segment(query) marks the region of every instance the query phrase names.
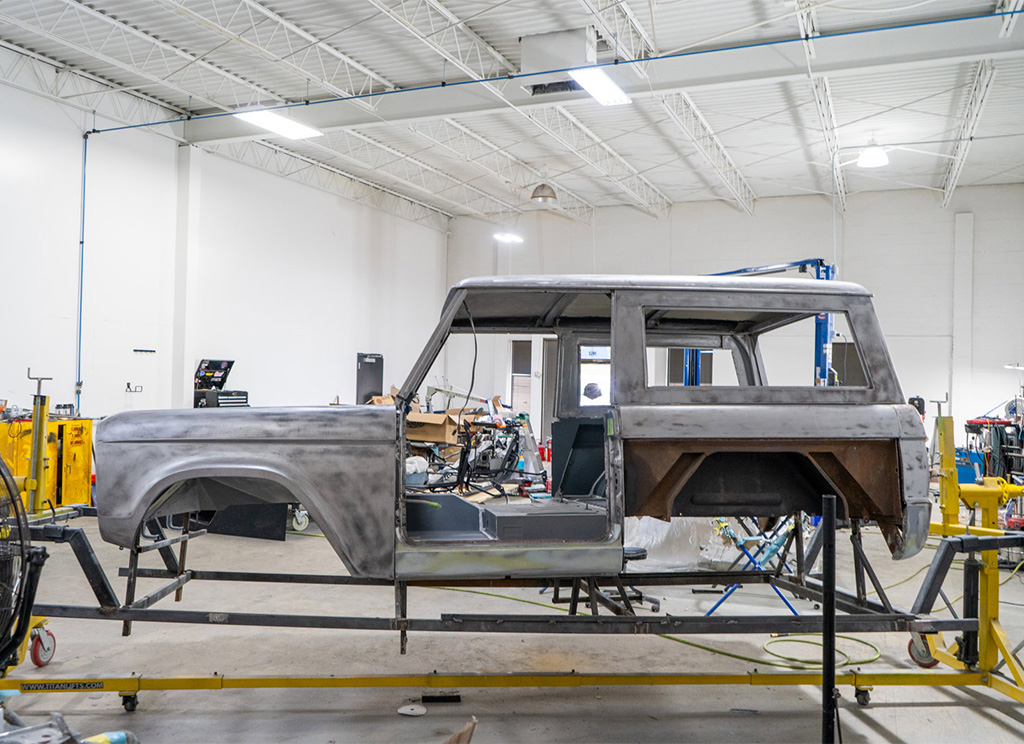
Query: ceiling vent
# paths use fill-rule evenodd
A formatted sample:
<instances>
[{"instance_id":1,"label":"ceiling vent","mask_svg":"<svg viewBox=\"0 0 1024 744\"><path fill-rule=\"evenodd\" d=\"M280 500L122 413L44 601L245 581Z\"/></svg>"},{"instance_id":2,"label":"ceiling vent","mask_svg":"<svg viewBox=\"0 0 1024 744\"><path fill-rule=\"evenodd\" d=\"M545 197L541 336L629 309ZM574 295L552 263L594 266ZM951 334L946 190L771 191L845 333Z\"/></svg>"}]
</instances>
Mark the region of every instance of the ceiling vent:
<instances>
[{"instance_id":1,"label":"ceiling vent","mask_svg":"<svg viewBox=\"0 0 1024 744\"><path fill-rule=\"evenodd\" d=\"M534 95L580 90L580 86L570 78L568 71L597 63L597 36L594 27L576 29L521 37L521 73L529 76L522 79L524 89Z\"/></svg>"}]
</instances>

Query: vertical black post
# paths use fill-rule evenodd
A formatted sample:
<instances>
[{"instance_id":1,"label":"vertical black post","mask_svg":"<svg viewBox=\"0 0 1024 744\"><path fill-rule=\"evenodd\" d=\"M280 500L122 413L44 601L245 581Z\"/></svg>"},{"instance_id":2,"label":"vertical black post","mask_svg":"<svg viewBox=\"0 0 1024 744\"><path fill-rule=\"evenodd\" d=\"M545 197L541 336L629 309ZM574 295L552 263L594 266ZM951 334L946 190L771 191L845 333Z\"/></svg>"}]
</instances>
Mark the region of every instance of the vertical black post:
<instances>
[{"instance_id":1,"label":"vertical black post","mask_svg":"<svg viewBox=\"0 0 1024 744\"><path fill-rule=\"evenodd\" d=\"M803 527L803 512L797 512L794 516L796 562L797 566L796 571L796 580L803 585L806 572Z\"/></svg>"},{"instance_id":2,"label":"vertical black post","mask_svg":"<svg viewBox=\"0 0 1024 744\"><path fill-rule=\"evenodd\" d=\"M822 662L822 744L835 744L836 703L835 690L835 544L836 522L836 496L828 494L823 496L823 548L822 563L823 569L822 584L823 590L822 613L823 656Z\"/></svg>"},{"instance_id":3,"label":"vertical black post","mask_svg":"<svg viewBox=\"0 0 1024 744\"><path fill-rule=\"evenodd\" d=\"M407 583L402 581L396 581L395 586L395 597L396 617L399 621L407 619L408 598ZM404 628L400 630L400 655L405 655L407 651L407 632Z\"/></svg>"},{"instance_id":4,"label":"vertical black post","mask_svg":"<svg viewBox=\"0 0 1024 744\"><path fill-rule=\"evenodd\" d=\"M968 619L977 619L979 615L980 585L980 570L984 564L978 558L976 553L971 552L964 562L963 579L964 592L963 597L963 618ZM965 631L959 639L958 658L969 667L975 667L979 660L978 632L974 631Z\"/></svg>"}]
</instances>

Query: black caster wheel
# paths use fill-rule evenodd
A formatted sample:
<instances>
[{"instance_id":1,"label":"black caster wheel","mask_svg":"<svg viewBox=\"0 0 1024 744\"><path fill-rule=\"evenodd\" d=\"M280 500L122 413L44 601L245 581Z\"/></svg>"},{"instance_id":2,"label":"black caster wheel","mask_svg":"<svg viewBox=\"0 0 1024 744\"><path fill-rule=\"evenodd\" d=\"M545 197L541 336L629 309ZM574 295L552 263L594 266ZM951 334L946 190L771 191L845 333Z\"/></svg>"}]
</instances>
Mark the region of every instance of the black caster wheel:
<instances>
[{"instance_id":1,"label":"black caster wheel","mask_svg":"<svg viewBox=\"0 0 1024 744\"><path fill-rule=\"evenodd\" d=\"M659 601L655 601L651 603L651 611L655 613L661 612L660 611L660 603Z\"/></svg>"},{"instance_id":2,"label":"black caster wheel","mask_svg":"<svg viewBox=\"0 0 1024 744\"><path fill-rule=\"evenodd\" d=\"M123 708L128 712L132 712L136 710L138 706L138 698L136 694L129 695L121 695Z\"/></svg>"},{"instance_id":3,"label":"black caster wheel","mask_svg":"<svg viewBox=\"0 0 1024 744\"><path fill-rule=\"evenodd\" d=\"M865 689L857 689L855 692L855 698L857 702L860 706L865 707L869 705L871 697L870 695L870 691Z\"/></svg>"}]
</instances>

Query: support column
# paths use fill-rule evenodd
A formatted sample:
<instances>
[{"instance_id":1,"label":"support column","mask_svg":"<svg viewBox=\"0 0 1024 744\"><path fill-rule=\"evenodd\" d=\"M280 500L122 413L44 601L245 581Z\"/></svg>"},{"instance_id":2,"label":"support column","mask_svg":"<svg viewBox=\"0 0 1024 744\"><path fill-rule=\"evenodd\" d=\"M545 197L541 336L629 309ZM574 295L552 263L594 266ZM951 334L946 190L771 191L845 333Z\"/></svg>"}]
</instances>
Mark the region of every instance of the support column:
<instances>
[{"instance_id":1,"label":"support column","mask_svg":"<svg viewBox=\"0 0 1024 744\"><path fill-rule=\"evenodd\" d=\"M950 379L950 412L962 432L962 423L971 413L970 391L973 384L973 331L972 326L973 304L974 213L956 213L954 220L954 245L953 268Z\"/></svg>"},{"instance_id":2,"label":"support column","mask_svg":"<svg viewBox=\"0 0 1024 744\"><path fill-rule=\"evenodd\" d=\"M196 270L199 247L198 235L200 219L201 167L205 153L197 148L185 144L177 150L177 189L176 238L173 283L173 306L171 372L171 408L191 408L194 370L190 343L193 336L195 287L189 276Z\"/></svg>"}]
</instances>

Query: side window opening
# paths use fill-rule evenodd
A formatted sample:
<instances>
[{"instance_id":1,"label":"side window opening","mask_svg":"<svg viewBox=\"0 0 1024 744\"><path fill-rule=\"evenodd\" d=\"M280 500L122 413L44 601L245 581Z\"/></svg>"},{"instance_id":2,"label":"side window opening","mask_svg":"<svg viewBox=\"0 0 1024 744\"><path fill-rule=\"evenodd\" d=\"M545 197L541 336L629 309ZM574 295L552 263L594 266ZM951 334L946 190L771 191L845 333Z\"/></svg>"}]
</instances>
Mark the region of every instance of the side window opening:
<instances>
[{"instance_id":1,"label":"side window opening","mask_svg":"<svg viewBox=\"0 0 1024 744\"><path fill-rule=\"evenodd\" d=\"M827 387L871 388L871 383L847 315L843 312L816 313L804 311L679 308L645 308L646 387L651 388L671 388L695 386L740 387L749 384L781 388L815 387L821 384L817 379L818 365L827 370ZM763 371L752 377L743 371L753 362L747 349L754 349ZM829 325L815 321L819 318L831 318Z\"/></svg>"}]
</instances>

